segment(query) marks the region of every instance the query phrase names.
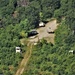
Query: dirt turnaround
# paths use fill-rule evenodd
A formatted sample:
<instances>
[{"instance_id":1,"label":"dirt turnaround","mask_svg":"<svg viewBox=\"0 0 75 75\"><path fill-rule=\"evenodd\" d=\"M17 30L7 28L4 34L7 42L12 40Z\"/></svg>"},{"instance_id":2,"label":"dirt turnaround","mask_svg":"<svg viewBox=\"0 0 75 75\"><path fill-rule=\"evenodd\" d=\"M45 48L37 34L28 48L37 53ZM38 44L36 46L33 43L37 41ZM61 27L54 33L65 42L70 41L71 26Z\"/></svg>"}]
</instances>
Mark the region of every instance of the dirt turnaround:
<instances>
[{"instance_id":1,"label":"dirt turnaround","mask_svg":"<svg viewBox=\"0 0 75 75\"><path fill-rule=\"evenodd\" d=\"M50 28L54 31L57 29L58 23L57 25L56 20L54 20L49 22L44 26L46 27L41 27L37 29L38 35L34 38L30 39L30 42L36 42L41 39L43 38L47 40L47 42L51 42L54 43L54 39L55 35L54 33L50 33L50 35L47 31L49 27Z\"/></svg>"}]
</instances>

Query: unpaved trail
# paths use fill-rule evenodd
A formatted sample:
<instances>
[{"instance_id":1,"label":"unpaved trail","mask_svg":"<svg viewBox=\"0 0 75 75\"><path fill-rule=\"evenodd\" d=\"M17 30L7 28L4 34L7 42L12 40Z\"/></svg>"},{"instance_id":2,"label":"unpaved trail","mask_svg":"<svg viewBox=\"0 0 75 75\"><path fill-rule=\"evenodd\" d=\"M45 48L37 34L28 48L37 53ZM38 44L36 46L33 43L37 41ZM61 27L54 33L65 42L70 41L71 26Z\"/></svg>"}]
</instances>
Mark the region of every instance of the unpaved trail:
<instances>
[{"instance_id":1,"label":"unpaved trail","mask_svg":"<svg viewBox=\"0 0 75 75\"><path fill-rule=\"evenodd\" d=\"M28 48L29 46L29 50L27 50L25 55L19 66L19 67L15 75L22 75L22 73L23 73L26 66L31 55L32 50L31 52L32 48L32 44L29 44Z\"/></svg>"},{"instance_id":2,"label":"unpaved trail","mask_svg":"<svg viewBox=\"0 0 75 75\"><path fill-rule=\"evenodd\" d=\"M49 22L48 22L45 27L38 28L37 31L39 33L36 38L30 39L29 40L30 43L35 42L36 42L40 39L44 38L49 42L55 43L54 42L54 40L55 34L49 34L47 31L47 30L50 26L51 30L52 28L54 32L56 28L57 30L58 23L57 25L56 20L54 20ZM32 49L32 44L30 44L28 45L29 49L29 51L28 49L23 59L20 64L18 69L15 75L22 75L22 74L24 71L29 59L31 55Z\"/></svg>"},{"instance_id":3,"label":"unpaved trail","mask_svg":"<svg viewBox=\"0 0 75 75\"><path fill-rule=\"evenodd\" d=\"M37 42L39 38L40 39L44 38L49 42L50 42L54 43L54 39L55 35L53 32L53 34L49 34L47 31L49 27L50 27L54 32L56 28L57 30L58 23L57 25L56 20L54 20L49 22L44 26L46 27L41 27L37 29L38 34L36 38L30 39L31 42Z\"/></svg>"}]
</instances>

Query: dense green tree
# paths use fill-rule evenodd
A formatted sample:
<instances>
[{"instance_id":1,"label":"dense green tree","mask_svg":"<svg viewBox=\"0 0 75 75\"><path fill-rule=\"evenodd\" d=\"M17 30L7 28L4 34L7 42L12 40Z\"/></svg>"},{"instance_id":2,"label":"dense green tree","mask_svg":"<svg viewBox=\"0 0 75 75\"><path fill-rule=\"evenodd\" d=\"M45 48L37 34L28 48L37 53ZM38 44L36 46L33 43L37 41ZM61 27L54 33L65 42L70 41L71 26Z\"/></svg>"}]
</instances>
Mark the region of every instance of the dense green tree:
<instances>
[{"instance_id":1,"label":"dense green tree","mask_svg":"<svg viewBox=\"0 0 75 75\"><path fill-rule=\"evenodd\" d=\"M58 75L74 75L75 73L75 66L74 61L75 57L73 53L69 53L69 50L74 50L75 48L75 24L74 26L75 22L75 0L37 0L29 0L29 4L25 6L19 6L17 2L19 0L0 0L0 73L4 72L4 75L14 75L14 73L16 70L16 68L23 57L22 54L16 53L15 52L15 47L18 46L22 47L22 52L25 52L25 49L27 45L23 46L21 45L20 40L22 38L26 38L27 36L27 32L34 28L38 27L40 21L46 21L52 17L54 17L61 23L58 27L58 28L55 32L55 45L51 44L52 43L47 43L47 41L43 39L35 46L34 46L31 57L27 66L29 66L28 67L23 75ZM11 73L9 66L11 66L11 64L14 68L12 72Z\"/></svg>"}]
</instances>

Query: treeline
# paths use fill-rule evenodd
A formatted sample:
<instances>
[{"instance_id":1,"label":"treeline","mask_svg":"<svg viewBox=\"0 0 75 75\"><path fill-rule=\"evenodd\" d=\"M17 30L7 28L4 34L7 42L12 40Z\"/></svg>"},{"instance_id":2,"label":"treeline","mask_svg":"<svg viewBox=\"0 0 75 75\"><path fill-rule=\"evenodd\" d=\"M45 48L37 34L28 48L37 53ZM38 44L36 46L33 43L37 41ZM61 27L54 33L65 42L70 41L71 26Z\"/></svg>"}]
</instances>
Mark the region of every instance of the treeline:
<instances>
[{"instance_id":1,"label":"treeline","mask_svg":"<svg viewBox=\"0 0 75 75\"><path fill-rule=\"evenodd\" d=\"M54 11L60 7L60 0L45 0L47 1L44 0L40 0L42 1L38 0L39 1L35 0L30 0L30 1L26 0L22 0L23 2L26 1L27 2L28 1L28 4L25 6L21 6L23 5L19 3L19 4L17 3L21 0L8 0L6 1L0 0L0 26L3 27L8 25L13 24L13 25L17 23L17 24L26 19L29 21L29 27L33 28L38 26L39 21L46 20L49 18L50 19L53 15Z\"/></svg>"},{"instance_id":2,"label":"treeline","mask_svg":"<svg viewBox=\"0 0 75 75\"><path fill-rule=\"evenodd\" d=\"M73 0L68 1L70 0L62 0L60 1L61 5L60 9L56 10L55 12L55 16L58 20L62 20L60 19L65 18L65 21L67 22L65 22L69 27L72 31L73 29L75 34L75 24L74 26L75 22L74 19L75 21L75 9L74 11L75 5L75 1Z\"/></svg>"},{"instance_id":3,"label":"treeline","mask_svg":"<svg viewBox=\"0 0 75 75\"><path fill-rule=\"evenodd\" d=\"M60 24L58 27L58 28L55 32L55 44L53 45L50 43L48 43L44 40L37 44L33 49L32 55L30 60L27 66L28 67L23 74L24 75L31 75L29 74L34 75L75 75L75 55L74 51L73 53L68 52L72 50L75 51L75 24L74 26L75 22L75 13L74 9L75 7L75 3L74 5L75 1L73 0L60 0L60 6L58 10L57 8L54 12L54 16Z\"/></svg>"},{"instance_id":4,"label":"treeline","mask_svg":"<svg viewBox=\"0 0 75 75\"><path fill-rule=\"evenodd\" d=\"M71 0L69 1L69 0L61 0L61 6L60 9L57 10L55 11L55 16L58 19L58 21L61 21L62 19L64 19L64 24L63 25L65 25L65 26L63 26L63 27L66 27L67 26L67 28L65 30L69 29L69 32L68 34L67 37L64 37L65 42L68 46L71 47L71 45L73 45L75 43L74 37L75 38L75 25L74 24L75 24L75 20L74 19L75 19L75 11L74 11L75 5L74 4L75 2L74 0ZM62 32L65 33L65 35L62 35L61 39L63 36L66 36L66 33L67 31L65 32L64 31L61 31ZM62 27L60 29L62 29ZM58 40L59 42L61 42ZM58 35L57 33L56 34ZM59 30L59 29L58 30ZM59 32L59 31L58 31ZM60 33L61 34L61 33ZM60 35L59 36L60 36Z\"/></svg>"},{"instance_id":5,"label":"treeline","mask_svg":"<svg viewBox=\"0 0 75 75\"><path fill-rule=\"evenodd\" d=\"M75 36L71 31L71 30L65 22L65 18L58 27L58 28L55 32L56 36L55 37L55 42L54 46L52 43L47 43L47 41L43 39L33 48L32 55L27 66L27 70L26 68L24 72L22 75L31 75L29 74L34 75L74 75L75 73L75 59L74 61L75 57L75 53L70 52L68 52L72 50L75 51L75 42L74 38L75 40Z\"/></svg>"},{"instance_id":6,"label":"treeline","mask_svg":"<svg viewBox=\"0 0 75 75\"><path fill-rule=\"evenodd\" d=\"M26 38L27 36L27 32L34 28L38 27L39 22L42 21L48 21L48 19L50 19L53 15L54 11L60 7L60 0L46 0L48 1L44 0L37 0L39 1L35 0L0 0L0 73L3 73L5 75L14 75L16 71L18 65L23 57L23 55L18 53L16 53L15 48L16 46L20 46L22 51L22 53L26 51L26 44L25 46L21 45L20 40L22 38Z\"/></svg>"},{"instance_id":7,"label":"treeline","mask_svg":"<svg viewBox=\"0 0 75 75\"><path fill-rule=\"evenodd\" d=\"M55 32L56 36L55 37L55 45L53 45L50 43L48 43L44 40L41 41L43 42L38 43L38 45L34 47L31 58L28 65L28 68L23 75L40 75L38 74L45 75L51 75L49 74L58 75L74 75L75 73L75 62L74 64L75 55L71 54L69 54L69 50L74 50L75 48L75 20L75 10L74 12L75 5L75 1L73 0L37 0L26 0L29 3L24 6L22 4L18 4L18 1L20 0L0 0L0 73L4 73L4 75L14 75L15 72L18 65L20 61L23 57L21 54L15 53L15 48L16 46L20 46L22 48L22 52L25 52L26 46L21 45L20 40L22 38L26 38L27 36L27 32L34 28L38 27L39 22L42 21L48 21L53 17L55 18L61 23L57 30Z\"/></svg>"},{"instance_id":8,"label":"treeline","mask_svg":"<svg viewBox=\"0 0 75 75\"><path fill-rule=\"evenodd\" d=\"M20 41L20 37L26 37L24 36L23 35L24 32L23 29L20 25L14 25L16 26L10 25L8 26L5 27L7 28L1 28L0 31L0 74L3 73L5 75L14 75L15 71L16 71L17 67L22 59L23 57L23 55L19 53L16 53L16 48L17 46L21 47L22 53L26 51L26 46L21 45Z\"/></svg>"}]
</instances>

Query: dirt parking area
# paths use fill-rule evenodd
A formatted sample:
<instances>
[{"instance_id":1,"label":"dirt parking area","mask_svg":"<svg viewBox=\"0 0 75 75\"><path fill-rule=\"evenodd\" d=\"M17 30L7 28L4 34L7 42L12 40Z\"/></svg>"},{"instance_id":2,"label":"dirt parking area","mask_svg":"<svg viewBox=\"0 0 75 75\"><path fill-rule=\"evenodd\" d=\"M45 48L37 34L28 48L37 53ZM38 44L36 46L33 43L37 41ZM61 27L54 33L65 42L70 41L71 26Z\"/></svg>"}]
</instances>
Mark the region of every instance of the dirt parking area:
<instances>
[{"instance_id":1,"label":"dirt parking area","mask_svg":"<svg viewBox=\"0 0 75 75\"><path fill-rule=\"evenodd\" d=\"M54 32L56 28L57 30L57 27L58 23L57 25L56 20L54 20L49 22L44 26L46 27L41 27L37 29L38 35L34 38L29 39L29 41L33 42L37 42L39 40L43 38L47 40L47 42L51 42L54 43L54 39L55 35L54 33L50 33L50 35L47 31L49 27L50 27Z\"/></svg>"}]
</instances>

